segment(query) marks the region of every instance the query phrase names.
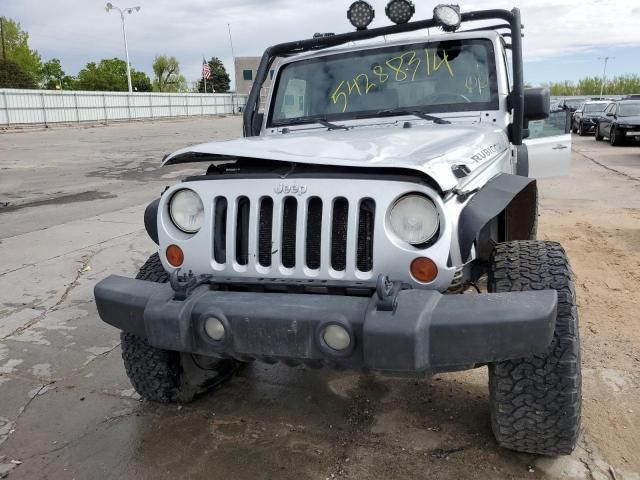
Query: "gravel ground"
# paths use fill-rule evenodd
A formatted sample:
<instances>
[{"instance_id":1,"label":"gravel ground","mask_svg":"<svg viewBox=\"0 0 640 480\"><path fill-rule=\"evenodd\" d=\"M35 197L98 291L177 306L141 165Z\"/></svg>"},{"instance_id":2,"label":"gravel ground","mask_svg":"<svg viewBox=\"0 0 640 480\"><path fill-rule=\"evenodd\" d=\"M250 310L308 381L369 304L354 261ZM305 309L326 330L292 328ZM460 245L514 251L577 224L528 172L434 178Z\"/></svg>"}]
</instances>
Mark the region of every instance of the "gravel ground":
<instances>
[{"instance_id":1,"label":"gravel ground","mask_svg":"<svg viewBox=\"0 0 640 480\"><path fill-rule=\"evenodd\" d=\"M192 171L185 167L158 169L163 154L187 144L240 135L239 117L112 125L92 128L58 128L0 133L0 370L0 478L154 478L311 479L517 478L640 479L640 328L638 323L640 264L640 146L618 148L575 136L572 168L569 178L541 181L540 237L564 243L577 278L583 352L584 390L583 431L578 449L571 456L554 459L514 453L497 448L489 429L486 369L438 376L426 379L404 379L253 364L218 392L184 406L158 406L139 400L124 375L117 332L99 322L92 300L93 284L110 273L132 275L155 248L142 229L143 207L166 186Z\"/></svg>"}]
</instances>

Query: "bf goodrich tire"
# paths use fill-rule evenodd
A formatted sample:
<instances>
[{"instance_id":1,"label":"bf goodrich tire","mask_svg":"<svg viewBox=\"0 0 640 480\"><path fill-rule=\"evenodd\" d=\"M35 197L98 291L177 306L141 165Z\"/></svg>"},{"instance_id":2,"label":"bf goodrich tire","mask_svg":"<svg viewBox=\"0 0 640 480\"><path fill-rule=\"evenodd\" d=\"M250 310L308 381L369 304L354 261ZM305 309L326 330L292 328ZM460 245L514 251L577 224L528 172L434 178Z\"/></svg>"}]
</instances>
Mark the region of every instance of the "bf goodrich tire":
<instances>
[{"instance_id":1,"label":"bf goodrich tire","mask_svg":"<svg viewBox=\"0 0 640 480\"><path fill-rule=\"evenodd\" d=\"M580 346L575 291L572 273L563 248L558 243L542 241L521 241L498 244L493 252L488 286L490 291L497 292L554 289L558 292L558 307L554 337L546 352L527 358L494 363L489 365L489 385L492 429L499 444L503 447L522 452L549 455L564 455L573 452L579 433L581 409L581 387Z\"/></svg>"},{"instance_id":2,"label":"bf goodrich tire","mask_svg":"<svg viewBox=\"0 0 640 480\"><path fill-rule=\"evenodd\" d=\"M197 395L215 388L230 378L238 368L238 362L231 360L218 360L155 348L142 338L127 332L121 332L122 355L126 372L136 392L146 399L154 402L165 403L176 402L185 403L191 401ZM158 254L153 254L141 268L136 278L161 283L167 282L169 277L161 264Z\"/></svg>"}]
</instances>

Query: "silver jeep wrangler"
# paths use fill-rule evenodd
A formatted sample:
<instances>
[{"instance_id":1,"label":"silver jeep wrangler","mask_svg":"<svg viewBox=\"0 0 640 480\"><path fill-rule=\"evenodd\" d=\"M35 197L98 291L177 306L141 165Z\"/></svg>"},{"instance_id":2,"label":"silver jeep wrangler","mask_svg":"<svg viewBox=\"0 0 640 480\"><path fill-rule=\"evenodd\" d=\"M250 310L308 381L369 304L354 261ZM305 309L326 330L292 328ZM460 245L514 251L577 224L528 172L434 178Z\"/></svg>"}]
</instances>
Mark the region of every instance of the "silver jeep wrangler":
<instances>
[{"instance_id":1,"label":"silver jeep wrangler","mask_svg":"<svg viewBox=\"0 0 640 480\"><path fill-rule=\"evenodd\" d=\"M395 25L368 29L374 14L370 5L361 0L352 4L347 16L357 31L277 45L266 49L244 112L244 138L189 147L165 157L164 164L205 162L206 172L167 189L145 212L145 228L160 248L141 269L136 280L111 275L94 288L100 318L121 330L125 369L135 389L148 401L183 402L228 380L243 363L255 361L416 375L488 366L492 426L499 445L519 451L554 455L571 453L577 441L581 406L580 354L574 281L564 250L558 243L536 240L538 194L535 177L565 174L570 160L570 138L563 133L531 139L529 124L549 117L549 91L523 88L522 27L518 9L463 12L455 5L438 5L431 20L410 21L414 8L409 0L390 0L386 13ZM273 85L261 106L261 88L273 69ZM395 40L398 34L418 32L408 39Z\"/></svg>"}]
</instances>

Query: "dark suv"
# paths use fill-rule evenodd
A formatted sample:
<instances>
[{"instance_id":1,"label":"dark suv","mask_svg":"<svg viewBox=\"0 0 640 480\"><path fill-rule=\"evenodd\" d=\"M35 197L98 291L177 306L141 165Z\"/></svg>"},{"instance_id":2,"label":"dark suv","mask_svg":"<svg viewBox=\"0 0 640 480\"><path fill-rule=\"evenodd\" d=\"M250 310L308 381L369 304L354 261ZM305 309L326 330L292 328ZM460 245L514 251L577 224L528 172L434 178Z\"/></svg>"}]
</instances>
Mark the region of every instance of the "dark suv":
<instances>
[{"instance_id":1,"label":"dark suv","mask_svg":"<svg viewBox=\"0 0 640 480\"><path fill-rule=\"evenodd\" d=\"M609 104L607 101L587 101L573 114L572 123L572 129L573 133L577 133L581 136L594 132L598 118Z\"/></svg>"},{"instance_id":2,"label":"dark suv","mask_svg":"<svg viewBox=\"0 0 640 480\"><path fill-rule=\"evenodd\" d=\"M607 106L598 119L595 132L595 137L596 141L601 141L605 136L609 138L611 145L618 146L624 143L625 138L634 138L640 141L640 101L636 100L626 100L611 103Z\"/></svg>"}]
</instances>

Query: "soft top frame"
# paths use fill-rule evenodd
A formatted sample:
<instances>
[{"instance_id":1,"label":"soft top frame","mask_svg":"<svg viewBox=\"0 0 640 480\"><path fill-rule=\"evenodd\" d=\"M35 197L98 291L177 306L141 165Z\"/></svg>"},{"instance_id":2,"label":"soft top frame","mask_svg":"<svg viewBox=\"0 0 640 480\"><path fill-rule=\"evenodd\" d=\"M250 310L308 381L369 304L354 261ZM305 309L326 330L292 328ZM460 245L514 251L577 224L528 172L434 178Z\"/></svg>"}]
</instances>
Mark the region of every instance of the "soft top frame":
<instances>
[{"instance_id":1,"label":"soft top frame","mask_svg":"<svg viewBox=\"0 0 640 480\"><path fill-rule=\"evenodd\" d=\"M440 26L434 18L424 20L366 30L355 31L342 34L284 43L272 46L266 49L262 57L253 86L248 98L243 115L243 132L245 137L259 136L261 127L261 116L257 114L260 106L260 93L262 86L266 80L271 66L276 58L311 51L320 50L345 44L352 41L365 40L383 36L416 31ZM501 9L482 10L462 13L461 18L462 25L466 22L492 20L504 20L507 24L489 26L467 31L473 31L509 29L510 33L501 35L510 37L511 43L509 47L512 51L513 89L509 97L509 109L513 111L513 120L509 130L509 134L512 144L521 146L523 138L524 118L524 91L522 45L522 29L521 18L519 9L515 8L510 11Z\"/></svg>"}]
</instances>

